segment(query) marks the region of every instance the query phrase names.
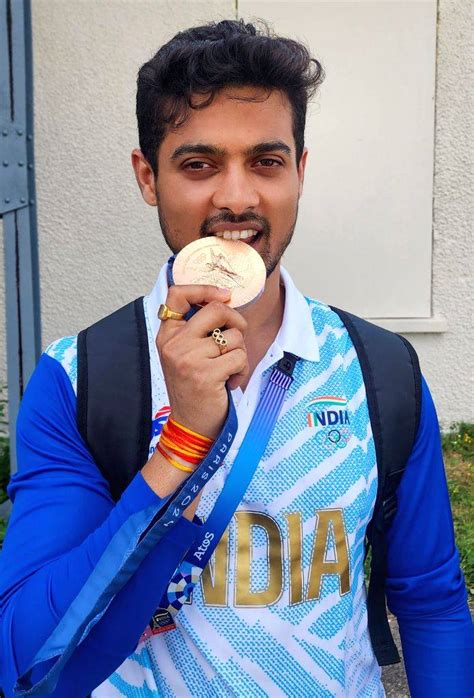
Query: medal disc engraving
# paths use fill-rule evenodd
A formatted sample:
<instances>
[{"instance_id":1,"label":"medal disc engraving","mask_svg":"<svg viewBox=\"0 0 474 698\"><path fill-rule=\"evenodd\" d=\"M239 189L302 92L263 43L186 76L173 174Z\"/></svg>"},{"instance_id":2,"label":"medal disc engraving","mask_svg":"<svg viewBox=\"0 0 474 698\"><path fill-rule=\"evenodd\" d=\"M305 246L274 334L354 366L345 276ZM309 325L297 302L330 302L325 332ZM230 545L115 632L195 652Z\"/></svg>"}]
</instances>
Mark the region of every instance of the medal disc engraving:
<instances>
[{"instance_id":1,"label":"medal disc engraving","mask_svg":"<svg viewBox=\"0 0 474 698\"><path fill-rule=\"evenodd\" d=\"M209 284L230 289L231 295L228 305L234 308L241 308L256 300L263 291L266 279L266 269L263 261L259 254L250 245L239 240L228 240L212 236L190 242L179 252L174 261L172 271L174 283L179 284Z\"/></svg>"}]
</instances>

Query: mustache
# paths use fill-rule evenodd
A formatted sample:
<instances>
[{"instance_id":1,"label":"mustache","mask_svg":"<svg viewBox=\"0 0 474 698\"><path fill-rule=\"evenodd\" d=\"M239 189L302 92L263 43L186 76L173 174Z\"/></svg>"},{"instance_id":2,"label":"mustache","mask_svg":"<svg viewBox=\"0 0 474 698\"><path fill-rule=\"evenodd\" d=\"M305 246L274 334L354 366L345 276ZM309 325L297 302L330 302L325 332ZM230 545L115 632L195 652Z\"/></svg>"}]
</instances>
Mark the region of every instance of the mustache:
<instances>
[{"instance_id":1,"label":"mustache","mask_svg":"<svg viewBox=\"0 0 474 698\"><path fill-rule=\"evenodd\" d=\"M256 222L262 227L262 233L267 234L270 232L270 223L263 217L259 216L255 213L249 212L250 213L237 215L225 214L213 217L204 221L201 227L200 233L202 237L209 235L210 228L215 225L222 223L236 224L250 222Z\"/></svg>"}]
</instances>

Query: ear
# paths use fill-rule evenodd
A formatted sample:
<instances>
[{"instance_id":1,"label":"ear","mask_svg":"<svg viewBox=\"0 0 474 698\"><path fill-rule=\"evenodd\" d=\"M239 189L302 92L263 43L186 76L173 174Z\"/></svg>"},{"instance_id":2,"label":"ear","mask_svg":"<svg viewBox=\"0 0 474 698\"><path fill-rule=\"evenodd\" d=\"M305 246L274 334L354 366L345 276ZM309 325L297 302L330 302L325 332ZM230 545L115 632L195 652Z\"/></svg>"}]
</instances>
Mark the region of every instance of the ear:
<instances>
[{"instance_id":1,"label":"ear","mask_svg":"<svg viewBox=\"0 0 474 698\"><path fill-rule=\"evenodd\" d=\"M304 177L307 157L308 153L308 149L305 147L302 154L298 167L299 188L299 192L298 196L301 197L303 190Z\"/></svg>"},{"instance_id":2,"label":"ear","mask_svg":"<svg viewBox=\"0 0 474 698\"><path fill-rule=\"evenodd\" d=\"M155 177L152 168L139 149L134 149L131 154L131 161L135 176L143 198L145 202L151 206L157 206L157 200L155 190Z\"/></svg>"}]
</instances>

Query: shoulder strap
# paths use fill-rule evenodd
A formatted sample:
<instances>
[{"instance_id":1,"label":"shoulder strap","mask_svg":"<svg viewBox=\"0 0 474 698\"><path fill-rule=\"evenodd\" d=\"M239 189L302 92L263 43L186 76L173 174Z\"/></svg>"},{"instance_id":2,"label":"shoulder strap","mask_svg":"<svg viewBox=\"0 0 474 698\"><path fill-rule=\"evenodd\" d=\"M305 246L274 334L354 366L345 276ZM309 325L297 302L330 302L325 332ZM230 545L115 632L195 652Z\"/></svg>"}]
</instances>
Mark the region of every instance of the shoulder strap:
<instances>
[{"instance_id":1,"label":"shoulder strap","mask_svg":"<svg viewBox=\"0 0 474 698\"><path fill-rule=\"evenodd\" d=\"M392 523L397 507L396 492L415 441L419 423L421 404L421 374L417 355L411 344L403 337L335 307L330 307L338 314L349 333L357 353L365 383L369 413L374 439L378 471L378 490L372 519L367 528L367 548L372 547L371 572L367 602L369 630L373 647L378 663L382 666L399 662L400 658L392 637L387 618L385 598L386 556L386 533Z\"/></svg>"},{"instance_id":2,"label":"shoulder strap","mask_svg":"<svg viewBox=\"0 0 474 698\"><path fill-rule=\"evenodd\" d=\"M142 296L80 332L78 338L77 420L79 430L101 472L109 483L113 499L117 501L138 470L145 464L148 458L152 404L149 352Z\"/></svg>"}]
</instances>

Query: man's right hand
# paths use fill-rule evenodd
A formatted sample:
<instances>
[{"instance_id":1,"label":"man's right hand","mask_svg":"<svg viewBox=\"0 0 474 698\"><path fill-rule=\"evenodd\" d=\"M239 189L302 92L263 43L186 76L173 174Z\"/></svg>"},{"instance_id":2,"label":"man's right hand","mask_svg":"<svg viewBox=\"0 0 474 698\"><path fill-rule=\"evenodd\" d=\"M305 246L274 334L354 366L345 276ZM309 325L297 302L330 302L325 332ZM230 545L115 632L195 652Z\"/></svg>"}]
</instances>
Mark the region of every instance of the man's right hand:
<instances>
[{"instance_id":1,"label":"man's right hand","mask_svg":"<svg viewBox=\"0 0 474 698\"><path fill-rule=\"evenodd\" d=\"M228 398L225 386L226 381L232 390L238 387L250 370L244 338L248 323L239 312L225 304L230 296L230 291L223 292L213 285L174 285L169 288L165 303L171 310L186 314L192 306L205 305L187 321L170 319L162 321L156 339L156 344L166 384L173 419L202 435L215 439L221 431L228 412ZM209 334L216 328L220 328L228 344L228 350L223 356L213 338Z\"/></svg>"}]
</instances>

